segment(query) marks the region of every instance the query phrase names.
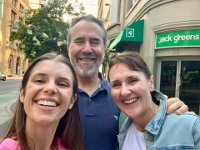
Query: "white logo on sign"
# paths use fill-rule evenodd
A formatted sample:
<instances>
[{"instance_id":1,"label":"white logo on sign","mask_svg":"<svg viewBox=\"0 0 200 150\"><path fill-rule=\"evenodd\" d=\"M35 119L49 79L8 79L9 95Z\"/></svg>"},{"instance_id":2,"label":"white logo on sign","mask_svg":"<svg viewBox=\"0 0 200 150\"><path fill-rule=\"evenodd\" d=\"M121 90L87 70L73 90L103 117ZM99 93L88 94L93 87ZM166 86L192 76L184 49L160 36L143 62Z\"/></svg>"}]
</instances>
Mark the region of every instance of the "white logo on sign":
<instances>
[{"instance_id":1,"label":"white logo on sign","mask_svg":"<svg viewBox=\"0 0 200 150\"><path fill-rule=\"evenodd\" d=\"M130 28L127 28L126 31L126 37L134 37L134 29Z\"/></svg>"}]
</instances>

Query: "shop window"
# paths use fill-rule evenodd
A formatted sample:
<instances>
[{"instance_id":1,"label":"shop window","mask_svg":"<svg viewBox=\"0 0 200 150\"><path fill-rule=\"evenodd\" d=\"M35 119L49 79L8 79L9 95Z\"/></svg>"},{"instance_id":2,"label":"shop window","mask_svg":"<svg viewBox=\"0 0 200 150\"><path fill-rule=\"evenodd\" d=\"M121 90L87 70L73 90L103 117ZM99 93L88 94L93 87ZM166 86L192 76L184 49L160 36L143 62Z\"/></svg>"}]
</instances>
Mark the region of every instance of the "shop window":
<instances>
[{"instance_id":1,"label":"shop window","mask_svg":"<svg viewBox=\"0 0 200 150\"><path fill-rule=\"evenodd\" d=\"M200 62L199 60L187 59L189 60L176 59L179 61L171 60L161 61L160 85L160 91L170 97L178 97L182 100L189 106L190 110L196 112L194 113L199 114L200 106L200 100L199 102L200 96L200 92L199 94L200 88Z\"/></svg>"}]
</instances>

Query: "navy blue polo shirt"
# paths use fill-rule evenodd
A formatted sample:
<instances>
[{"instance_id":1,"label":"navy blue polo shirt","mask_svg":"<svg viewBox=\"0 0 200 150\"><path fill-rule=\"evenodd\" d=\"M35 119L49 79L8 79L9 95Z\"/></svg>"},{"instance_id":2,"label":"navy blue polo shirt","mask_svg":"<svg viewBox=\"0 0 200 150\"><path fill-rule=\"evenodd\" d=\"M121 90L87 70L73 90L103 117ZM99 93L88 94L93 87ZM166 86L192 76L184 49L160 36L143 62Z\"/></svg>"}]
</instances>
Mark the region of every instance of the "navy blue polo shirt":
<instances>
[{"instance_id":1,"label":"navy blue polo shirt","mask_svg":"<svg viewBox=\"0 0 200 150\"><path fill-rule=\"evenodd\" d=\"M117 139L118 129L118 122L119 110L113 100L111 94L111 88L109 82L103 78L101 74L99 74L99 78L103 81L100 87L90 96L85 92L81 90L79 90L79 107L81 119L82 124L84 132L84 138L87 150L114 150Z\"/></svg>"}]
</instances>

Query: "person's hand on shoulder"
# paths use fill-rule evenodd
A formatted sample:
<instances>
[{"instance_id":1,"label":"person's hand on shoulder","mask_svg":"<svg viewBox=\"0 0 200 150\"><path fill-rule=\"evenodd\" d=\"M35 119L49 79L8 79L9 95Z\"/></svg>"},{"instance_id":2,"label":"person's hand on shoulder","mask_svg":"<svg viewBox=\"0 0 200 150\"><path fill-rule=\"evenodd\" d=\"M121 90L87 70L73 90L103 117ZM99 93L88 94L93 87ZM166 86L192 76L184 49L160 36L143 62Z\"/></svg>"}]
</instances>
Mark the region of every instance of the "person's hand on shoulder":
<instances>
[{"instance_id":1,"label":"person's hand on shoulder","mask_svg":"<svg viewBox=\"0 0 200 150\"><path fill-rule=\"evenodd\" d=\"M188 106L182 101L178 98L174 97L172 98L168 98L166 95L167 99L167 106L168 106L167 110L167 114L171 114L172 112L176 111L177 114L180 115L186 112L188 112ZM191 112L189 113L195 114L195 112Z\"/></svg>"}]
</instances>

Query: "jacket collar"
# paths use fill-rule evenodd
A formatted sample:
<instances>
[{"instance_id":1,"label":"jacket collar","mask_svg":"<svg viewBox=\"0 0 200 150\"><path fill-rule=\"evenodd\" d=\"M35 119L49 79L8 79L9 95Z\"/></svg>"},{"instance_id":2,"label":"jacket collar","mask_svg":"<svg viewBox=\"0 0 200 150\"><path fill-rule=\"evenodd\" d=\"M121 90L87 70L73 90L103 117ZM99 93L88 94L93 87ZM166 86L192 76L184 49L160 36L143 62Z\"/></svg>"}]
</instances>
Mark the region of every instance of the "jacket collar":
<instances>
[{"instance_id":1,"label":"jacket collar","mask_svg":"<svg viewBox=\"0 0 200 150\"><path fill-rule=\"evenodd\" d=\"M164 122L165 117L167 112L167 104L165 96L161 93L157 91L155 91L151 93L153 98L154 98L155 103L159 103L159 107L158 111L154 117L151 120L148 124L145 129L152 134L156 135L157 134L158 134ZM120 127L119 131L118 140L122 140L125 139L126 134L128 129L130 126L132 122L132 120L127 116L123 113L121 113L120 116L119 127Z\"/></svg>"},{"instance_id":2,"label":"jacket collar","mask_svg":"<svg viewBox=\"0 0 200 150\"><path fill-rule=\"evenodd\" d=\"M167 104L166 100L167 101L164 95L161 93L157 91L153 91L155 92L152 92L152 96L153 96L155 101L159 102L159 108L157 113L156 114L151 120L148 124L145 129L152 134L156 135L157 134L158 134L164 122L165 117L167 112Z\"/></svg>"}]
</instances>

